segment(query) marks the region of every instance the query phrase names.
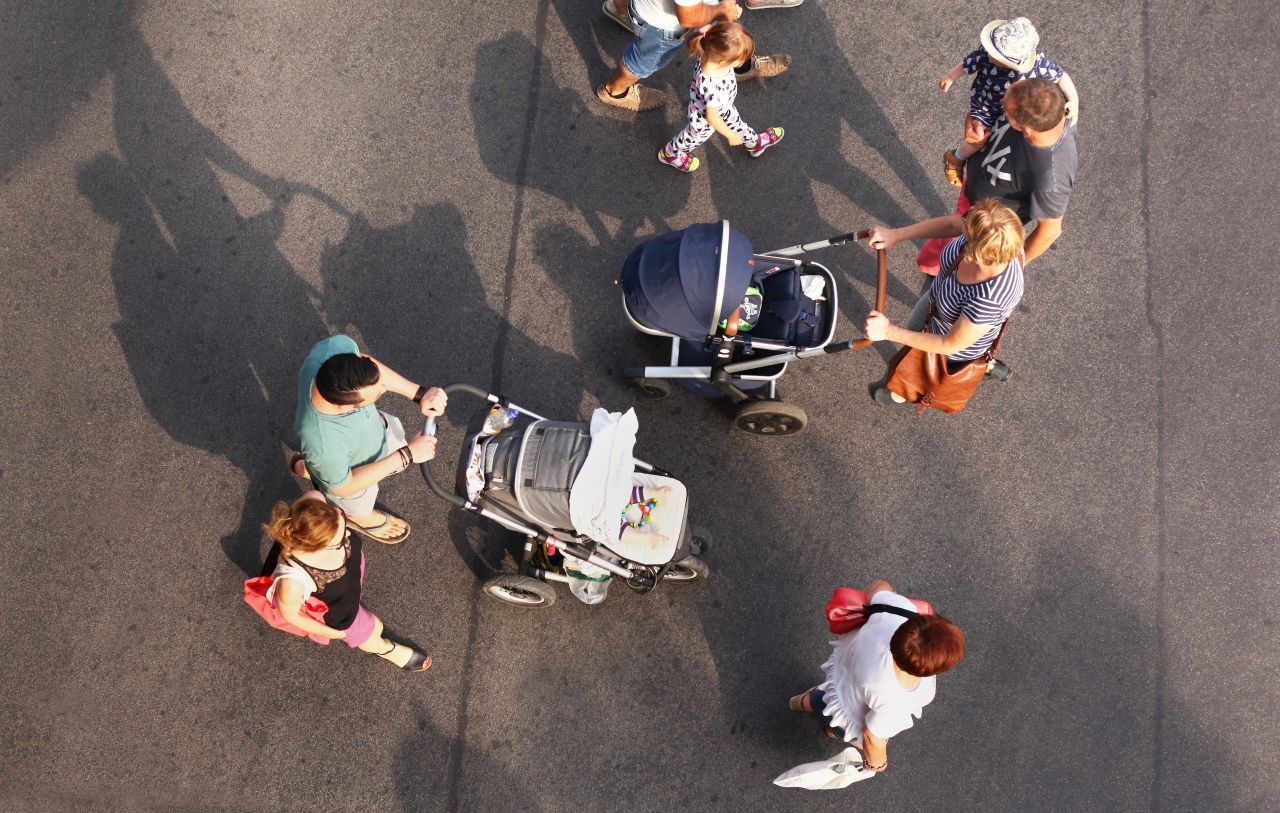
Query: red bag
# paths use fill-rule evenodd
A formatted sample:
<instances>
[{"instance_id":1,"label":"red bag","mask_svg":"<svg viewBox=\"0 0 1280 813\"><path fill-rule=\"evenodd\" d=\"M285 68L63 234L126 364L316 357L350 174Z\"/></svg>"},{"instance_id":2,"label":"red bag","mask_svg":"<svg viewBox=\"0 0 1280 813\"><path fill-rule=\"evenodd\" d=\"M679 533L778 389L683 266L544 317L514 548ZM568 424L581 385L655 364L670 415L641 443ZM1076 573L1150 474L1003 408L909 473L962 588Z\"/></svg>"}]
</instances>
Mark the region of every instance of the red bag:
<instances>
[{"instance_id":1,"label":"red bag","mask_svg":"<svg viewBox=\"0 0 1280 813\"><path fill-rule=\"evenodd\" d=\"M317 635L308 633L285 620L280 613L277 605L272 598L268 598L268 592L275 580L273 576L258 576L246 580L244 584L244 601L272 627L300 637L307 637L319 644L328 645L330 639ZM302 613L323 625L328 606L325 602L313 596L307 596L302 607Z\"/></svg>"},{"instance_id":2,"label":"red bag","mask_svg":"<svg viewBox=\"0 0 1280 813\"><path fill-rule=\"evenodd\" d=\"M830 632L834 634L844 634L859 629L866 621L865 610L868 604L868 597L864 591L850 588L837 587L825 610ZM929 602L916 599L910 599L920 615L934 615L934 610Z\"/></svg>"}]
</instances>

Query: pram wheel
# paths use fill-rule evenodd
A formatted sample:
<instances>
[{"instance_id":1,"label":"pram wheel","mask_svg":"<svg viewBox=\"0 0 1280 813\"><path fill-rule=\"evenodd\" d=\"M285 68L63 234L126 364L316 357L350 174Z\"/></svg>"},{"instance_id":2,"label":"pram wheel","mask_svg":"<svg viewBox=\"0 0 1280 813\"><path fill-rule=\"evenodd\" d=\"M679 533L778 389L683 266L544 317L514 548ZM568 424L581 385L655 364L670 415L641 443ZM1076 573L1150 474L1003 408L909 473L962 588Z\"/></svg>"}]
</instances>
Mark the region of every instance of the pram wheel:
<instances>
[{"instance_id":1,"label":"pram wheel","mask_svg":"<svg viewBox=\"0 0 1280 813\"><path fill-rule=\"evenodd\" d=\"M489 578L483 585L483 590L488 596L504 603L529 608L542 608L551 606L556 600L556 593L552 586L536 578L510 573L500 573Z\"/></svg>"},{"instance_id":2,"label":"pram wheel","mask_svg":"<svg viewBox=\"0 0 1280 813\"><path fill-rule=\"evenodd\" d=\"M663 582L691 582L707 578L711 572L708 565L696 556L690 555L676 562L671 563L663 577Z\"/></svg>"},{"instance_id":3,"label":"pram wheel","mask_svg":"<svg viewBox=\"0 0 1280 813\"><path fill-rule=\"evenodd\" d=\"M691 538L690 553L694 556L703 556L711 546L712 542L712 535L708 530L700 526L694 525L690 529Z\"/></svg>"},{"instance_id":4,"label":"pram wheel","mask_svg":"<svg viewBox=\"0 0 1280 813\"><path fill-rule=\"evenodd\" d=\"M650 400L661 400L670 396L674 390L671 382L663 379L637 378L629 378L628 382L640 397Z\"/></svg>"},{"instance_id":5,"label":"pram wheel","mask_svg":"<svg viewBox=\"0 0 1280 813\"><path fill-rule=\"evenodd\" d=\"M736 429L752 434L768 436L782 436L795 434L804 430L808 423L807 413L800 407L777 400L746 401L738 407L734 417L733 424Z\"/></svg>"}]
</instances>

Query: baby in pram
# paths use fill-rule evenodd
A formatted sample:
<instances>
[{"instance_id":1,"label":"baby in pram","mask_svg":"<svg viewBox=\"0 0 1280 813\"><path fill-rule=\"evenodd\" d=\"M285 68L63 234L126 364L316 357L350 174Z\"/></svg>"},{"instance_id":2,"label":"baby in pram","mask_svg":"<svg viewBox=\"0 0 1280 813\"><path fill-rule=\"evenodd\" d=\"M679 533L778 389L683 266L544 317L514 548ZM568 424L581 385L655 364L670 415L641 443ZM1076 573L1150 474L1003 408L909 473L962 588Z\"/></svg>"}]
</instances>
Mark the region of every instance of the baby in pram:
<instances>
[{"instance_id":1,"label":"baby in pram","mask_svg":"<svg viewBox=\"0 0 1280 813\"><path fill-rule=\"evenodd\" d=\"M671 537L657 531L654 522L663 518L658 510L662 501L671 493L671 488L667 486L645 488L643 485L633 483L629 501L622 511L619 537L629 543L637 543L636 534L641 534L648 538L643 541L649 542L655 546L665 546Z\"/></svg>"}]
</instances>

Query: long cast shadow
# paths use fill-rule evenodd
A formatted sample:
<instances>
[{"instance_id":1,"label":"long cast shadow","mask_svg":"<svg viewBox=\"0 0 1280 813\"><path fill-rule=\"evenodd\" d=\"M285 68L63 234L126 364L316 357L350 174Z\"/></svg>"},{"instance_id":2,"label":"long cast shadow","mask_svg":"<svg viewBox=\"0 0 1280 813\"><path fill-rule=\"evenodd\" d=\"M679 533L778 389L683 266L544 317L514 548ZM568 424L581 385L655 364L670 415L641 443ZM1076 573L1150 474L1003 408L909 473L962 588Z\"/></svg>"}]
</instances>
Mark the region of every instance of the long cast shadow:
<instances>
[{"instance_id":1,"label":"long cast shadow","mask_svg":"<svg viewBox=\"0 0 1280 813\"><path fill-rule=\"evenodd\" d=\"M311 303L309 286L299 279L276 245L284 224L284 208L298 188L257 170L194 117L138 32L127 26L114 41L114 128L121 158L103 153L79 169L78 186L101 217L120 226L111 271L121 316L114 328L142 400L155 421L176 441L228 459L249 483L239 527L220 542L227 556L248 574L259 568L260 524L274 501L295 489L272 440L288 437L296 401L296 367L305 348L328 332ZM215 168L253 185L270 203L262 213L243 218L231 202Z\"/></svg>"}]
</instances>

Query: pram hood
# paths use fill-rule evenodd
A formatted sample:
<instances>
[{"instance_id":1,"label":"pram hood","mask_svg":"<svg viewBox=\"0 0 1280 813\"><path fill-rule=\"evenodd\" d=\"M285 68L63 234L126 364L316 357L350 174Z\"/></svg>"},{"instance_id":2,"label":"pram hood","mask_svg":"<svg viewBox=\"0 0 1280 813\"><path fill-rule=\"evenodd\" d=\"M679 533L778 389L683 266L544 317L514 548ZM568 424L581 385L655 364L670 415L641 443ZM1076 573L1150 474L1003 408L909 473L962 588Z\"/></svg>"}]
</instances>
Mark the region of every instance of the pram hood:
<instances>
[{"instance_id":1,"label":"pram hood","mask_svg":"<svg viewBox=\"0 0 1280 813\"><path fill-rule=\"evenodd\" d=\"M627 310L636 321L652 329L693 341L699 341L716 334L718 327L740 304L753 278L752 246L746 237L730 227L727 221L695 225L651 239L637 246L627 258L620 278Z\"/></svg>"}]
</instances>

